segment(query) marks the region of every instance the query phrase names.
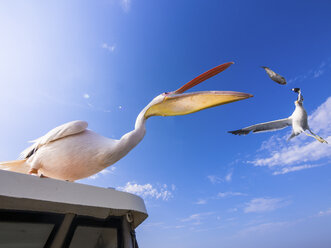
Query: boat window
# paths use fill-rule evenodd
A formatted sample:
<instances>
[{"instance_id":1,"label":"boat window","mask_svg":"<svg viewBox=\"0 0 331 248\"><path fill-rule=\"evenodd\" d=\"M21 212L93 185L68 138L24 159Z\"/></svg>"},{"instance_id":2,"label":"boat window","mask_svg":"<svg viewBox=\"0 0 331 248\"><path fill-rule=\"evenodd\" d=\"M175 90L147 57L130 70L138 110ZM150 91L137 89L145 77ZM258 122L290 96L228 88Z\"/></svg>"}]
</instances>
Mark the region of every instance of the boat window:
<instances>
[{"instance_id":1,"label":"boat window","mask_svg":"<svg viewBox=\"0 0 331 248\"><path fill-rule=\"evenodd\" d=\"M3 248L13 247L18 248L32 247L37 248L39 247L42 248L44 247L54 227L54 224L33 223L15 222L0 222L0 247Z\"/></svg>"},{"instance_id":2,"label":"boat window","mask_svg":"<svg viewBox=\"0 0 331 248\"><path fill-rule=\"evenodd\" d=\"M106 219L101 219L83 216L77 216L74 220L68 233L67 238L64 245L65 248L80 248L84 247L99 248L118 248L123 247L122 226L122 219L118 217L110 217Z\"/></svg>"},{"instance_id":3,"label":"boat window","mask_svg":"<svg viewBox=\"0 0 331 248\"><path fill-rule=\"evenodd\" d=\"M59 227L62 222L64 216L61 214L55 214L42 212L22 211L10 210L6 211L0 210L0 248L29 248L27 247L36 248L45 248L49 247Z\"/></svg>"},{"instance_id":4,"label":"boat window","mask_svg":"<svg viewBox=\"0 0 331 248\"><path fill-rule=\"evenodd\" d=\"M118 247L117 236L117 229L115 228L92 227L86 226L78 226L75 231L71 242L69 247L72 248L90 247L93 248L116 248Z\"/></svg>"}]
</instances>

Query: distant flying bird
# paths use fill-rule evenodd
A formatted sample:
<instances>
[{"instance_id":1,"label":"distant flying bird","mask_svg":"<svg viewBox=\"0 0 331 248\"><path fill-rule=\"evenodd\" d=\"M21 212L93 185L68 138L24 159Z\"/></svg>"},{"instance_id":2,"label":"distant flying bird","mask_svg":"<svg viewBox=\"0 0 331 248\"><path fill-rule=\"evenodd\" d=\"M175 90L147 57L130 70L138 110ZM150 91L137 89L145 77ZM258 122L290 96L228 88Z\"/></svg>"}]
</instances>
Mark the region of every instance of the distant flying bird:
<instances>
[{"instance_id":1,"label":"distant flying bird","mask_svg":"<svg viewBox=\"0 0 331 248\"><path fill-rule=\"evenodd\" d=\"M143 138L145 134L145 123L148 118L152 116L167 116L184 115L192 113L208 108L241 100L252 97L252 95L240 92L224 91L207 91L187 93L183 94L185 91L228 68L234 62L230 62L218 66L202 74L176 90L171 92L161 94L156 97L141 111L136 120L134 130L122 136L119 140L109 139L87 129L88 124L84 121L75 121L64 124L53 129L45 135L33 141L35 143L22 152L21 156L22 160L4 162L0 163L0 168L17 172L42 175L48 177L65 180L72 181L88 177L95 174L113 164L130 152Z\"/></svg>"},{"instance_id":2,"label":"distant flying bird","mask_svg":"<svg viewBox=\"0 0 331 248\"><path fill-rule=\"evenodd\" d=\"M295 109L291 116L287 118L258 124L254 125L241 129L233 131L228 132L237 135L245 135L251 132L256 133L260 132L273 131L277 130L282 129L288 126L292 126L292 133L288 140L289 140L301 133L303 133L314 138L322 143L329 143L321 137L313 133L309 127L307 118L307 114L303 106L303 97L299 88L293 88L292 91L298 93L298 97L295 103ZM307 129L311 134L305 133Z\"/></svg>"},{"instance_id":3,"label":"distant flying bird","mask_svg":"<svg viewBox=\"0 0 331 248\"><path fill-rule=\"evenodd\" d=\"M264 68L266 72L271 79L279 84L284 85L286 85L287 84L286 79L282 76L274 72L274 71L267 67L263 66L262 65L263 70Z\"/></svg>"}]
</instances>

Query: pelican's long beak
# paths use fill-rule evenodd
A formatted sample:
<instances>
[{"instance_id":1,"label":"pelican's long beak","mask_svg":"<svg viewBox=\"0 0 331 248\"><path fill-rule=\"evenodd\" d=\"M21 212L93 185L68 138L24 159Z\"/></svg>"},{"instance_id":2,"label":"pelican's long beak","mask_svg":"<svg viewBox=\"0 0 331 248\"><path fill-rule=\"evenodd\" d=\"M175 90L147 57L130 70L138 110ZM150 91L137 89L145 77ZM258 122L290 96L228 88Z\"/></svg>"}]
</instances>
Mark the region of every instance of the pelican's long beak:
<instances>
[{"instance_id":1,"label":"pelican's long beak","mask_svg":"<svg viewBox=\"0 0 331 248\"><path fill-rule=\"evenodd\" d=\"M227 91L208 91L188 93L182 94L187 90L228 68L234 62L230 62L218 66L200 75L184 85L175 91L166 94L162 102L153 105L146 111L145 116L146 118L157 115L162 116L167 116L184 115L192 113L208 108L229 103L241 100L252 97L252 95L246 93Z\"/></svg>"},{"instance_id":2,"label":"pelican's long beak","mask_svg":"<svg viewBox=\"0 0 331 248\"><path fill-rule=\"evenodd\" d=\"M163 116L167 116L184 115L192 113L208 108L229 103L241 100L252 97L252 95L246 93L227 91L204 91L200 92L196 92L183 94L178 94L174 95L166 96L163 102L154 105L150 107L147 111L145 115L147 117L158 115Z\"/></svg>"}]
</instances>

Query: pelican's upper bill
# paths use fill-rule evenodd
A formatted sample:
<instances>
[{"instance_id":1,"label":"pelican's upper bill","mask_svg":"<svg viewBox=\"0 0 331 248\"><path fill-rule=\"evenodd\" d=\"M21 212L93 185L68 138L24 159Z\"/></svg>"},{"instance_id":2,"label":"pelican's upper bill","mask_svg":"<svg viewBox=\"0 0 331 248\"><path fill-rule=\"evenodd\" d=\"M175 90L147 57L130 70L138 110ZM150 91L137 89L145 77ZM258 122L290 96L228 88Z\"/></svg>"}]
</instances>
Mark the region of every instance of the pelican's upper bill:
<instances>
[{"instance_id":1,"label":"pelican's upper bill","mask_svg":"<svg viewBox=\"0 0 331 248\"><path fill-rule=\"evenodd\" d=\"M233 102L241 100L252 97L253 95L245 93L229 91L207 91L187 93L183 94L187 90L214 76L228 68L231 65L235 63L229 62L215 67L203 73L197 77L187 83L178 89L172 92L163 94L164 97L158 101L152 104L148 109L145 114L146 118L157 115L162 116L167 116L184 115L192 113L208 108Z\"/></svg>"}]
</instances>

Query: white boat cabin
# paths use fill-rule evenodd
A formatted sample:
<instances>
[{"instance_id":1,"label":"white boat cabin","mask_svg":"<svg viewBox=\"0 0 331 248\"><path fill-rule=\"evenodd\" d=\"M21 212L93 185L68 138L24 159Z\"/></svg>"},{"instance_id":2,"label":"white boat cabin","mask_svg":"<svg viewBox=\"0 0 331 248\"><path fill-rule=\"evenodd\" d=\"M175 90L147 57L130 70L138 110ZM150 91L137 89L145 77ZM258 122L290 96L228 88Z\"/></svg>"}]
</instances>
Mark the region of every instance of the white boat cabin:
<instances>
[{"instance_id":1,"label":"white boat cabin","mask_svg":"<svg viewBox=\"0 0 331 248\"><path fill-rule=\"evenodd\" d=\"M116 190L45 178L4 171L0 171L0 248L117 248L139 248L135 236L135 230L148 216L144 202L139 196Z\"/></svg>"}]
</instances>

